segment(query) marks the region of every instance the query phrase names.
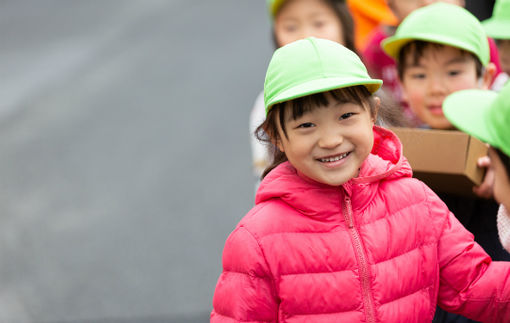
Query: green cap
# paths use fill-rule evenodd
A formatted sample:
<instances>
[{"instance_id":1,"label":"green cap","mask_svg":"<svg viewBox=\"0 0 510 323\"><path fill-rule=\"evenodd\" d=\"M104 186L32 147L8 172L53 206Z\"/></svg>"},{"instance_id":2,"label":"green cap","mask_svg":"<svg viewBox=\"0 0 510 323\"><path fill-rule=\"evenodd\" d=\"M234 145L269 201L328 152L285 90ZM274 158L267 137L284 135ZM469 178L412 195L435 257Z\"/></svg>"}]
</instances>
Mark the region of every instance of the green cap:
<instances>
[{"instance_id":1,"label":"green cap","mask_svg":"<svg viewBox=\"0 0 510 323\"><path fill-rule=\"evenodd\" d=\"M267 0L267 4L271 18L274 18L276 15L281 6L284 2L286 0Z\"/></svg>"},{"instance_id":2,"label":"green cap","mask_svg":"<svg viewBox=\"0 0 510 323\"><path fill-rule=\"evenodd\" d=\"M381 80L370 78L366 68L360 59L355 53L338 43L328 40L310 37L291 43L276 50L269 64L264 85L264 100L267 113L274 104L283 102L321 92L359 85L363 85L372 93L378 90L382 84Z\"/></svg>"},{"instance_id":3,"label":"green cap","mask_svg":"<svg viewBox=\"0 0 510 323\"><path fill-rule=\"evenodd\" d=\"M447 3L437 2L414 11L406 17L398 27L394 36L388 38L382 42L382 48L387 54L397 60L401 49L409 42L417 40L442 44L458 48L473 53L485 67L489 63L490 57L490 51L487 36L481 24L478 19L465 9L459 6Z\"/></svg>"},{"instance_id":4,"label":"green cap","mask_svg":"<svg viewBox=\"0 0 510 323\"><path fill-rule=\"evenodd\" d=\"M510 0L498 0L495 4L492 17L482 22L482 24L488 36L497 39L510 39Z\"/></svg>"},{"instance_id":5,"label":"green cap","mask_svg":"<svg viewBox=\"0 0 510 323\"><path fill-rule=\"evenodd\" d=\"M443 110L446 117L455 127L503 151L506 155L510 155L510 82L508 82L499 93L488 90L483 90L475 89L458 91L448 96L443 103Z\"/></svg>"}]
</instances>

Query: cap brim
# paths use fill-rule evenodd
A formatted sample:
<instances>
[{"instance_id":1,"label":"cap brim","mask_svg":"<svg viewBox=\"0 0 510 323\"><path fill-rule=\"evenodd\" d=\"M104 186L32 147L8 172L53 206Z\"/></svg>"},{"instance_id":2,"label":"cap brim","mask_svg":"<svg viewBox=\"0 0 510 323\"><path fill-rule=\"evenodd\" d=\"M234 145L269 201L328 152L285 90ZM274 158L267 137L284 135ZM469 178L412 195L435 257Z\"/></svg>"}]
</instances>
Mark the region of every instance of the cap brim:
<instances>
[{"instance_id":1,"label":"cap brim","mask_svg":"<svg viewBox=\"0 0 510 323\"><path fill-rule=\"evenodd\" d=\"M317 93L343 88L360 85L364 86L372 93L376 92L382 85L382 80L374 79L369 80L360 78L327 78L325 79L319 79L306 82L290 88L281 92L278 96L274 97L272 101L267 103L266 113L275 104L287 101Z\"/></svg>"},{"instance_id":2,"label":"cap brim","mask_svg":"<svg viewBox=\"0 0 510 323\"><path fill-rule=\"evenodd\" d=\"M382 47L386 54L396 60L398 60L398 56L401 49L403 47L408 43L416 39L411 38L399 38L392 36L394 37L389 37L382 42Z\"/></svg>"},{"instance_id":3,"label":"cap brim","mask_svg":"<svg viewBox=\"0 0 510 323\"><path fill-rule=\"evenodd\" d=\"M451 37L446 35L430 35L425 32L413 35L413 37L399 36L393 36L389 37L382 42L382 47L386 54L398 61L399 53L404 46L408 43L414 41L422 41L436 43L459 48L463 49L474 54L479 57L480 60L485 67L489 61L489 57L488 55L486 61L479 56L474 49L466 48L462 41Z\"/></svg>"},{"instance_id":4,"label":"cap brim","mask_svg":"<svg viewBox=\"0 0 510 323\"><path fill-rule=\"evenodd\" d=\"M487 113L491 105L498 96L496 92L485 90L473 89L471 90L464 90L456 92L447 97L443 103L443 111L446 117L456 128L473 136L484 142L494 145L498 139L492 137L490 130L491 126L487 119Z\"/></svg>"},{"instance_id":5,"label":"cap brim","mask_svg":"<svg viewBox=\"0 0 510 323\"><path fill-rule=\"evenodd\" d=\"M482 24L488 36L492 38L499 39L510 39L510 21L506 21L496 20L491 18L486 20L482 23Z\"/></svg>"}]
</instances>

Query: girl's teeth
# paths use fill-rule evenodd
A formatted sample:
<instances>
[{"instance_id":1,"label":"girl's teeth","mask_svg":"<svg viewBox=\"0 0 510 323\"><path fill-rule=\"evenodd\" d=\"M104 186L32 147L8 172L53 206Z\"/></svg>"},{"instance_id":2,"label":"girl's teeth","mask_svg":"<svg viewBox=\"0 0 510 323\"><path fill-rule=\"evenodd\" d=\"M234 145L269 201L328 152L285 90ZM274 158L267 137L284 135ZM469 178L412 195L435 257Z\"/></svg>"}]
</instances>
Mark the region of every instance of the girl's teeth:
<instances>
[{"instance_id":1,"label":"girl's teeth","mask_svg":"<svg viewBox=\"0 0 510 323\"><path fill-rule=\"evenodd\" d=\"M321 162L332 162L337 161L344 158L349 154L347 153L345 153L341 155L335 157L327 158L320 159Z\"/></svg>"}]
</instances>

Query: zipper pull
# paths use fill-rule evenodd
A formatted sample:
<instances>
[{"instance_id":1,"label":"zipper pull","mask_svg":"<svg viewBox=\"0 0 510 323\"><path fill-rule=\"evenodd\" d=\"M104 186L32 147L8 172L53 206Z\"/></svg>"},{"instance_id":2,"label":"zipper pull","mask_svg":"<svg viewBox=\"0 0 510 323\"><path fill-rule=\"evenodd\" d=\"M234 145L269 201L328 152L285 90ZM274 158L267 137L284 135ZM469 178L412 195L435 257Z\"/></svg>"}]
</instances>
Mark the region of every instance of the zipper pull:
<instances>
[{"instance_id":1,"label":"zipper pull","mask_svg":"<svg viewBox=\"0 0 510 323\"><path fill-rule=\"evenodd\" d=\"M347 213L346 216L349 228L353 228L354 226L352 215L352 210L350 197L346 196L344 199L346 205L346 209Z\"/></svg>"}]
</instances>

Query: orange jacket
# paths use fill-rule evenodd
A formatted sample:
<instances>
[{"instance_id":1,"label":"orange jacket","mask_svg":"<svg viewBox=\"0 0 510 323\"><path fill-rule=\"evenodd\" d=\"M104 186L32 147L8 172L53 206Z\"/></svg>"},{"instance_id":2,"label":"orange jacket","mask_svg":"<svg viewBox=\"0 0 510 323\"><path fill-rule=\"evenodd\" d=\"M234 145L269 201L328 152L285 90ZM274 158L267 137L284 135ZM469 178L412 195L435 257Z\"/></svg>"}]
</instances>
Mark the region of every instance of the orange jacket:
<instances>
[{"instance_id":1,"label":"orange jacket","mask_svg":"<svg viewBox=\"0 0 510 323\"><path fill-rule=\"evenodd\" d=\"M397 25L397 20L396 18L388 7L385 0L347 0L347 3L353 17L355 25L355 40L357 49L361 51L364 49L368 40L367 38L374 29L381 24L392 25Z\"/></svg>"}]
</instances>

